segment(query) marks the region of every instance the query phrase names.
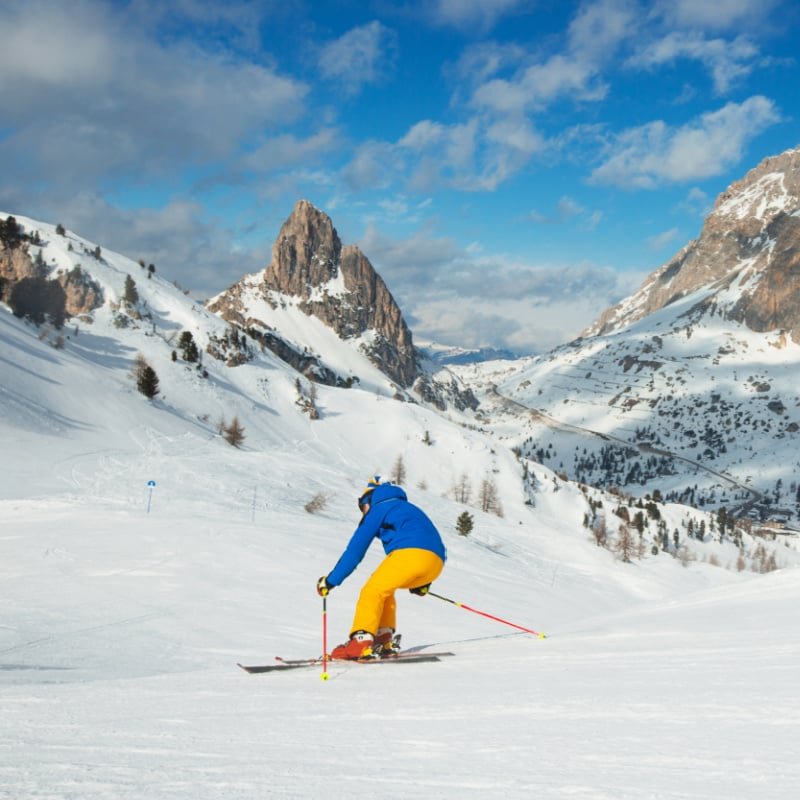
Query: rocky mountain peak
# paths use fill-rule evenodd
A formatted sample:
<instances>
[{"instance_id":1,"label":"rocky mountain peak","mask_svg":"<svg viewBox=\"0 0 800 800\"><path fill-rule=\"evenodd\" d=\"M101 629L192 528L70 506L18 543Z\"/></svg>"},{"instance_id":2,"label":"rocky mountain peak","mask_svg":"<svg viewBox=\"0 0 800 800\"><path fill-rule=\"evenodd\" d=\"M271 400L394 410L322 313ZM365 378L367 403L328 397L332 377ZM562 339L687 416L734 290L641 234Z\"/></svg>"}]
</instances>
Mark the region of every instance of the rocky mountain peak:
<instances>
[{"instance_id":1,"label":"rocky mountain peak","mask_svg":"<svg viewBox=\"0 0 800 800\"><path fill-rule=\"evenodd\" d=\"M282 226L272 249L272 261L265 271L264 280L269 287L286 295L308 298L313 289L327 283L337 276L341 256L342 244L329 216L316 208L306 200L300 200L296 204L291 214Z\"/></svg>"},{"instance_id":2,"label":"rocky mountain peak","mask_svg":"<svg viewBox=\"0 0 800 800\"><path fill-rule=\"evenodd\" d=\"M617 330L699 289L709 289L702 305L758 331L785 329L795 341L800 341L800 184L800 147L766 159L720 195L705 222L699 238L689 243L668 262L649 276L635 294L604 313L583 335L592 336Z\"/></svg>"},{"instance_id":3,"label":"rocky mountain peak","mask_svg":"<svg viewBox=\"0 0 800 800\"><path fill-rule=\"evenodd\" d=\"M412 341L412 336L392 295L365 255L354 245L343 246L330 217L306 200L300 200L282 226L272 249L272 261L259 276L247 276L209 303L210 310L243 327L269 329L267 310L281 303L293 303L305 313L316 317L335 331L341 339L352 339L368 334L359 347L378 368L403 388L411 387L419 372L418 357Z\"/></svg>"}]
</instances>

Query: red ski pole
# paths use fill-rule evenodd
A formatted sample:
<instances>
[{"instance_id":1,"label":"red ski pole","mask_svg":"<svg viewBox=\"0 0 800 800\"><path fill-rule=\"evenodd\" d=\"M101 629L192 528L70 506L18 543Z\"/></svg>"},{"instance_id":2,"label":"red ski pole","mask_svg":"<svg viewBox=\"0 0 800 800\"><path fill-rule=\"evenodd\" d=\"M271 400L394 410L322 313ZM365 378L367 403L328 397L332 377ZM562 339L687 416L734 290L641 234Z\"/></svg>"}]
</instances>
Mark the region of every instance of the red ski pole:
<instances>
[{"instance_id":1,"label":"red ski pole","mask_svg":"<svg viewBox=\"0 0 800 800\"><path fill-rule=\"evenodd\" d=\"M439 595L429 590L426 594L450 603L464 609L496 621L505 624L522 631L536 635L540 639L546 638L546 634L516 624L479 610L472 608L465 604Z\"/></svg>"},{"instance_id":2,"label":"red ski pole","mask_svg":"<svg viewBox=\"0 0 800 800\"><path fill-rule=\"evenodd\" d=\"M323 655L323 670L320 678L325 681L329 680L329 675L327 671L327 591L322 598L323 607L322 610L322 621Z\"/></svg>"}]
</instances>

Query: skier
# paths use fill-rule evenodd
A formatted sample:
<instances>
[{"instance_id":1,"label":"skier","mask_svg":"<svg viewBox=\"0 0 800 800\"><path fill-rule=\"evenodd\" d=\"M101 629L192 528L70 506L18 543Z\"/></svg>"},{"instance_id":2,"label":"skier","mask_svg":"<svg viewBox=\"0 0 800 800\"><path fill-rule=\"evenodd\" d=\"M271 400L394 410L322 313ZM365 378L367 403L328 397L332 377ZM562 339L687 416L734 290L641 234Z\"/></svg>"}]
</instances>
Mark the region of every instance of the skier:
<instances>
[{"instance_id":1,"label":"skier","mask_svg":"<svg viewBox=\"0 0 800 800\"><path fill-rule=\"evenodd\" d=\"M395 590L404 588L423 596L442 571L446 557L445 546L435 526L423 511L409 502L404 489L391 483L380 483L380 476L375 476L357 500L362 517L344 552L331 572L317 581L317 592L324 596L346 579L362 560L374 538L380 538L387 556L362 587L356 608L349 641L333 649L331 659L355 659L391 651L396 627L396 611Z\"/></svg>"}]
</instances>

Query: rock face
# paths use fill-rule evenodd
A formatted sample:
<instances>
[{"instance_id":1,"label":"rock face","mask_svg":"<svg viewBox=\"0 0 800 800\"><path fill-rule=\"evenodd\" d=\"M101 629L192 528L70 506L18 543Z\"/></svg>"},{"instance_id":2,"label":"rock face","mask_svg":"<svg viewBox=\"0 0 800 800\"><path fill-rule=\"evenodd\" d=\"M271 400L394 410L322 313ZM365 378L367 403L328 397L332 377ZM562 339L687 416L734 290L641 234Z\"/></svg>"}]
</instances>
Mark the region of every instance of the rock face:
<instances>
[{"instance_id":1,"label":"rock face","mask_svg":"<svg viewBox=\"0 0 800 800\"><path fill-rule=\"evenodd\" d=\"M45 246L37 232L33 235L16 222L15 217L8 217L3 224L5 234L13 228L15 237L0 236L0 283L3 289L2 294L8 297L16 284L27 278L36 278L56 281L64 288L65 300L64 314L69 317L84 314L101 306L104 300L102 289L86 272L77 267L67 272L59 270L55 271L48 267L41 255ZM30 246L39 248L35 260L30 253Z\"/></svg>"},{"instance_id":2,"label":"rock face","mask_svg":"<svg viewBox=\"0 0 800 800\"><path fill-rule=\"evenodd\" d=\"M281 297L295 303L304 313L315 316L332 329L343 339L351 339L372 331L369 341L361 347L373 363L401 387L410 387L419 374L418 357L412 342L412 336L392 295L365 255L355 246L343 246L330 218L307 201L301 199L283 225L273 246L271 263L257 279L255 290L260 297L274 307ZM209 309L230 321L248 328L266 326L245 309L245 296L254 288L244 279L227 290L209 304Z\"/></svg>"},{"instance_id":3,"label":"rock face","mask_svg":"<svg viewBox=\"0 0 800 800\"><path fill-rule=\"evenodd\" d=\"M0 241L0 278L9 289L23 278L34 277L36 273L33 262L26 246L18 247L8 247Z\"/></svg>"},{"instance_id":4,"label":"rock face","mask_svg":"<svg viewBox=\"0 0 800 800\"><path fill-rule=\"evenodd\" d=\"M647 278L636 294L604 313L583 335L590 336L618 330L679 298L703 288L710 289L703 304L730 319L738 321L757 331L785 330L795 342L800 342L800 185L800 148L767 159L720 195L697 240L692 241L672 259Z\"/></svg>"}]
</instances>

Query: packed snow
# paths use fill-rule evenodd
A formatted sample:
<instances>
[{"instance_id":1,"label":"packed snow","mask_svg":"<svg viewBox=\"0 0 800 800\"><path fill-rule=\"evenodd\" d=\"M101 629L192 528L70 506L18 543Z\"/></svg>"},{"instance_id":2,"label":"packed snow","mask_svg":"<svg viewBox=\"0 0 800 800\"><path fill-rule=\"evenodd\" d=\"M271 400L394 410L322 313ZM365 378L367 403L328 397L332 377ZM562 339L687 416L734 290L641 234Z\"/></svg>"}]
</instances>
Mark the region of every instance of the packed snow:
<instances>
[{"instance_id":1,"label":"packed snow","mask_svg":"<svg viewBox=\"0 0 800 800\"><path fill-rule=\"evenodd\" d=\"M260 798L404 798L422 793L434 798L791 798L800 784L800 710L796 671L800 655L800 591L796 549L776 541L782 568L764 575L661 554L625 563L594 541L582 522L589 507L584 492L537 464L526 494L519 460L502 441L454 416L390 399L390 387L316 388L320 418L312 421L297 403L297 374L267 351L235 369L205 357L206 378L195 366L170 359L172 336L190 326L202 348L224 325L157 276L148 280L134 263L108 251L96 272L117 296L130 272L153 317L119 328L107 307L91 323L68 324L66 343L0 309L0 440L3 444L0 547L0 798L11 800L228 800ZM322 605L314 583L331 569L359 518L355 500L371 474L390 475L402 458L409 498L427 511L443 533L449 560L433 590L471 608L547 634L543 639L437 598L398 595L399 624L406 652L453 652L436 663L329 664L326 682L319 667L249 676L235 665L318 655L323 649ZM357 572L327 599L327 648L346 638L359 588L381 556L376 543ZM454 501L451 488L465 474L475 488L487 475L498 486L503 517ZM137 351L155 365L162 394L151 402L138 393L128 373ZM238 416L247 436L239 449L219 435L218 422ZM454 521L465 508L475 517L471 535L458 536ZM365 368L350 347L334 356L357 374ZM321 509L311 514L305 506L321 496Z\"/></svg>"}]
</instances>

